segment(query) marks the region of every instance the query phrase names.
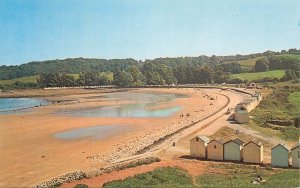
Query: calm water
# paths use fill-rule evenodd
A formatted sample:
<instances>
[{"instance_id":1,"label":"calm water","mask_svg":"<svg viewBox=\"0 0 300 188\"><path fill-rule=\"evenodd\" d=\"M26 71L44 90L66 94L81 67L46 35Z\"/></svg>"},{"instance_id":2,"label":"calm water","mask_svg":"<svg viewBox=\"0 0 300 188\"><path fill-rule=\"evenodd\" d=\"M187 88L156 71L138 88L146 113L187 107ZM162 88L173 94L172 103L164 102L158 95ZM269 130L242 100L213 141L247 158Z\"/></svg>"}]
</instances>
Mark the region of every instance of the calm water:
<instances>
[{"instance_id":1,"label":"calm water","mask_svg":"<svg viewBox=\"0 0 300 188\"><path fill-rule=\"evenodd\" d=\"M31 98L0 98L0 112L4 112L8 113L13 111L15 110L28 108L37 106L42 105L46 105L50 102L49 101L41 99Z\"/></svg>"},{"instance_id":2,"label":"calm water","mask_svg":"<svg viewBox=\"0 0 300 188\"><path fill-rule=\"evenodd\" d=\"M130 104L132 105L113 106L104 106L95 108L87 109L78 109L70 111L67 111L67 115L81 116L92 117L135 117L139 118L152 117L168 117L182 108L178 106L160 109L147 109L148 104ZM60 112L61 115L64 112Z\"/></svg>"},{"instance_id":3,"label":"calm water","mask_svg":"<svg viewBox=\"0 0 300 188\"><path fill-rule=\"evenodd\" d=\"M100 140L105 139L114 135L117 135L119 131L120 132L125 133L123 132L128 132L132 129L130 127L122 125L111 125L107 126L96 126L88 127L73 129L72 130L58 133L55 134L54 137L59 139L70 140L76 139L89 138L97 140Z\"/></svg>"},{"instance_id":4,"label":"calm water","mask_svg":"<svg viewBox=\"0 0 300 188\"><path fill-rule=\"evenodd\" d=\"M131 117L142 118L151 117L155 118L160 117L168 117L182 108L179 106L164 108L160 108L156 109L154 108L158 106L163 103L167 103L172 101L178 98L186 98L186 95L167 94L155 93L148 93L120 92L118 93L114 93L104 96L104 97L114 101L114 105L108 106L102 106L94 108L85 108L63 111L59 112L59 114L72 115L76 116L99 117ZM117 105L121 101L132 101L134 104L125 104Z\"/></svg>"}]
</instances>

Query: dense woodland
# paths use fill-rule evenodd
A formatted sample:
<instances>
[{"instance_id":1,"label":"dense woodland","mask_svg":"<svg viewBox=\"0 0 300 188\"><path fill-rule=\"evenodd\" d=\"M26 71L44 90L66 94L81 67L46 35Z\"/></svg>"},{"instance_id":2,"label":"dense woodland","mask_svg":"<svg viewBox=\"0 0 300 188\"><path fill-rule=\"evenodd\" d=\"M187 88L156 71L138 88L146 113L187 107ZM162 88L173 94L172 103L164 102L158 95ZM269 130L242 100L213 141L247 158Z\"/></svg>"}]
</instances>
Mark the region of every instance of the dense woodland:
<instances>
[{"instance_id":1,"label":"dense woodland","mask_svg":"<svg viewBox=\"0 0 300 188\"><path fill-rule=\"evenodd\" d=\"M37 87L83 86L102 85L114 85L122 87L152 85L190 84L223 83L232 83L236 84L248 81L237 78L231 79L228 75L244 72L241 66L237 61L255 58L259 58L256 62L254 68L249 71L258 72L281 69L286 70L285 76L281 79L282 81L294 79L299 79L300 71L300 60L289 56L284 56L284 54L300 54L300 50L295 49L291 49L287 51L275 52L269 51L261 53L247 55L225 56L210 56L167 58L159 58L151 60L139 61L132 59L113 59L109 60L103 59L91 59L79 58L60 60L55 60L39 62L32 62L16 66L0 66L0 80L10 79L28 76L39 75L38 83L23 83L15 82L16 88ZM279 81L278 79L268 78L265 80L256 80L259 81ZM75 74L80 76L73 76Z\"/></svg>"}]
</instances>

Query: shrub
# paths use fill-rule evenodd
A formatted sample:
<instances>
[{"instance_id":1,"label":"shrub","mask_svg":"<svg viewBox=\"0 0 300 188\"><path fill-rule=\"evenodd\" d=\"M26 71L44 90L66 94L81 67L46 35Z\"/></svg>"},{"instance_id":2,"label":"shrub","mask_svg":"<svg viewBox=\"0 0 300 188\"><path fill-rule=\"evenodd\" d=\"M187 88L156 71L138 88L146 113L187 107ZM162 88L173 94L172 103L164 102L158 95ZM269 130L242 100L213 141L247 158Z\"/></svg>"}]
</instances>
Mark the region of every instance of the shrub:
<instances>
[{"instance_id":1,"label":"shrub","mask_svg":"<svg viewBox=\"0 0 300 188\"><path fill-rule=\"evenodd\" d=\"M73 187L75 188L88 188L88 185L84 184L78 184Z\"/></svg>"}]
</instances>

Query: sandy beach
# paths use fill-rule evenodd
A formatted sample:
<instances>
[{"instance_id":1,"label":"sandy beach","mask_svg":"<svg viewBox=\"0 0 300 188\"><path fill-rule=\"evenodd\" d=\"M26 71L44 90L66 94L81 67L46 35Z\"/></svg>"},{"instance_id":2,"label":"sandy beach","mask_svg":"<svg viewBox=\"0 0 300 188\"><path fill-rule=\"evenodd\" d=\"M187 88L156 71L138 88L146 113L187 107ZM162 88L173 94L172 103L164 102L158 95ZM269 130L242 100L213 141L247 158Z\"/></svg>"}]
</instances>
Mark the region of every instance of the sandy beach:
<instances>
[{"instance_id":1,"label":"sandy beach","mask_svg":"<svg viewBox=\"0 0 300 188\"><path fill-rule=\"evenodd\" d=\"M219 89L138 89L127 90L127 92L149 92L183 94L189 96L185 98L181 98L156 106L156 108L162 108L168 106L180 106L181 109L168 117L154 118L143 118L91 117L71 116L54 113L59 111L108 105L112 105L113 101L95 98L95 96L104 95L108 95L112 92L118 92L115 90L110 90L104 90L62 91L52 91L43 93L39 96L43 98L55 101L66 101L36 108L29 112L4 115L0 115L0 145L1 151L0 155L1 159L0 182L0 187L23 186L33 186L40 182L45 181L68 172L79 170L89 170L101 167L121 158L131 156L144 147L152 143L156 140L180 128L197 121L206 116L213 113L222 107L227 101L226 97L220 94L226 92ZM120 126L120 130L116 129L110 136L100 140L87 138L83 138L72 140L57 139L53 136L57 133L74 129L93 126L107 126L109 125L116 125ZM117 104L130 103L130 101L121 101Z\"/></svg>"}]
</instances>

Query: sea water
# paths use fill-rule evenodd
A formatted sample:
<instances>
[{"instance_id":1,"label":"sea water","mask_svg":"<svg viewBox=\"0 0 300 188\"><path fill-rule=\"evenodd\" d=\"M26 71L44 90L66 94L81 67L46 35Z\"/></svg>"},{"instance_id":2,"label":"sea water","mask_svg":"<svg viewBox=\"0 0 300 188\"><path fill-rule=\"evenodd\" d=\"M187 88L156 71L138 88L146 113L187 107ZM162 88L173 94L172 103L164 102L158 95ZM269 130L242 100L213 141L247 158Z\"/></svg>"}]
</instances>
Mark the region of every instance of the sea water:
<instances>
[{"instance_id":1,"label":"sea water","mask_svg":"<svg viewBox=\"0 0 300 188\"><path fill-rule=\"evenodd\" d=\"M152 118L167 117L180 110L182 108L179 106L175 106L160 108L159 105L164 103L164 105L178 98L186 98L186 95L166 94L157 93L124 92L112 93L103 97L111 100L113 105L107 106L102 106L90 108L84 108L68 110L60 111L59 114L78 116L93 117L122 117L145 118ZM129 104L117 104L122 101L127 101L132 102Z\"/></svg>"},{"instance_id":2,"label":"sea water","mask_svg":"<svg viewBox=\"0 0 300 188\"><path fill-rule=\"evenodd\" d=\"M29 108L42 105L46 105L49 104L49 101L41 99L33 98L0 98L0 112L3 113L11 113L16 110L20 110Z\"/></svg>"},{"instance_id":3,"label":"sea water","mask_svg":"<svg viewBox=\"0 0 300 188\"><path fill-rule=\"evenodd\" d=\"M78 128L67 131L61 132L55 134L54 137L58 139L70 140L77 139L81 139L88 138L98 140L102 140L109 137L113 136L117 134L120 132L125 133L123 132L128 132L132 129L128 126L120 125L102 125L100 126L93 126L81 128Z\"/></svg>"}]
</instances>

